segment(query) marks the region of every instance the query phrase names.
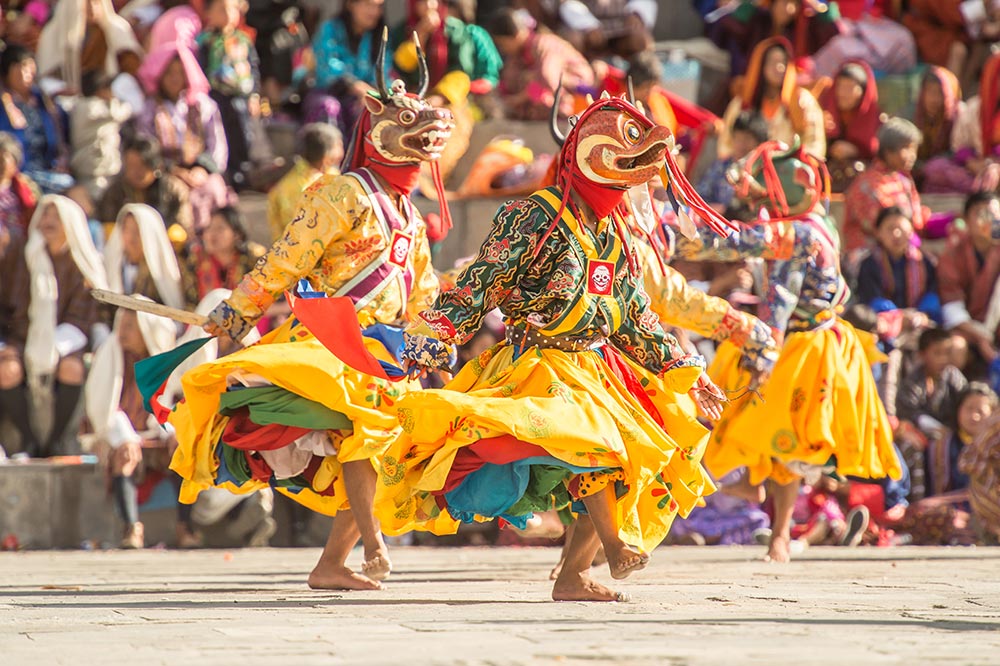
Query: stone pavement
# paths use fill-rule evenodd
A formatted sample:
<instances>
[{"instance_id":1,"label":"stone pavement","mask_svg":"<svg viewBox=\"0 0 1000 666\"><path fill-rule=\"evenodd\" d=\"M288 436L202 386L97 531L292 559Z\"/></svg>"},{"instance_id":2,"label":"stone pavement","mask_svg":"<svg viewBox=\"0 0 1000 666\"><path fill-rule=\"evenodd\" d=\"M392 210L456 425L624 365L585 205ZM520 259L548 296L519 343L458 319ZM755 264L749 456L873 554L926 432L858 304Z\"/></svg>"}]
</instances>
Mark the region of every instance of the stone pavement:
<instances>
[{"instance_id":1,"label":"stone pavement","mask_svg":"<svg viewBox=\"0 0 1000 666\"><path fill-rule=\"evenodd\" d=\"M995 665L1000 663L1000 548L812 549L788 566L759 562L760 548L659 548L650 567L620 585L635 597L629 604L551 603L546 575L559 551L553 548L398 548L393 552L397 571L384 592L348 593L312 592L303 583L318 554L318 549L178 552L28 552L0 555L0 665L48 665L271 664L422 664L587 666L613 662L643 666L819 664Z\"/></svg>"}]
</instances>

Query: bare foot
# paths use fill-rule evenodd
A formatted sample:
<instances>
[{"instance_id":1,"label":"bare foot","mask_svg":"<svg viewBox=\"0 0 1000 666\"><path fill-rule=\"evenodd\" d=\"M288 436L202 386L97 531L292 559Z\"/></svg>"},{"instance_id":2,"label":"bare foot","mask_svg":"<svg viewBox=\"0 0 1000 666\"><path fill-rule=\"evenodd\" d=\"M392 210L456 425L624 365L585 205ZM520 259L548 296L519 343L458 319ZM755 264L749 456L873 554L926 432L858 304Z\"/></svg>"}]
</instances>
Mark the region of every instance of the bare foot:
<instances>
[{"instance_id":1,"label":"bare foot","mask_svg":"<svg viewBox=\"0 0 1000 666\"><path fill-rule=\"evenodd\" d=\"M607 557L604 550L604 546L600 546L592 562L592 566L599 566L605 564L607 561Z\"/></svg>"},{"instance_id":2,"label":"bare foot","mask_svg":"<svg viewBox=\"0 0 1000 666\"><path fill-rule=\"evenodd\" d=\"M790 541L788 537L773 535L772 536L768 552L763 561L769 562L786 563L790 561Z\"/></svg>"},{"instance_id":3,"label":"bare foot","mask_svg":"<svg viewBox=\"0 0 1000 666\"><path fill-rule=\"evenodd\" d=\"M755 504L762 504L766 498L766 492L763 483L755 486L750 484L748 476L744 475L740 480L732 484L721 486L720 491L725 494L742 499Z\"/></svg>"},{"instance_id":4,"label":"bare foot","mask_svg":"<svg viewBox=\"0 0 1000 666\"><path fill-rule=\"evenodd\" d=\"M630 600L629 595L615 591L594 581L585 572L575 576L570 574L561 576L554 584L551 597L555 601L585 601L608 602L626 602Z\"/></svg>"},{"instance_id":5,"label":"bare foot","mask_svg":"<svg viewBox=\"0 0 1000 666\"><path fill-rule=\"evenodd\" d=\"M336 567L324 566L319 563L310 574L308 580L308 586L315 590L379 590L383 589L382 585L377 581L356 573L344 566Z\"/></svg>"},{"instance_id":6,"label":"bare foot","mask_svg":"<svg viewBox=\"0 0 1000 666\"><path fill-rule=\"evenodd\" d=\"M619 580L627 578L632 573L645 568L649 561L649 555L644 553L640 553L623 543L612 552L605 551L610 571L612 578Z\"/></svg>"},{"instance_id":7,"label":"bare foot","mask_svg":"<svg viewBox=\"0 0 1000 666\"><path fill-rule=\"evenodd\" d=\"M392 566L387 554L383 549L375 552L371 557L367 557L362 565L362 573L373 581L380 581L386 579L390 574Z\"/></svg>"},{"instance_id":8,"label":"bare foot","mask_svg":"<svg viewBox=\"0 0 1000 666\"><path fill-rule=\"evenodd\" d=\"M561 573L565 560L561 558L555 567L550 571L549 579L554 581L558 579Z\"/></svg>"}]
</instances>

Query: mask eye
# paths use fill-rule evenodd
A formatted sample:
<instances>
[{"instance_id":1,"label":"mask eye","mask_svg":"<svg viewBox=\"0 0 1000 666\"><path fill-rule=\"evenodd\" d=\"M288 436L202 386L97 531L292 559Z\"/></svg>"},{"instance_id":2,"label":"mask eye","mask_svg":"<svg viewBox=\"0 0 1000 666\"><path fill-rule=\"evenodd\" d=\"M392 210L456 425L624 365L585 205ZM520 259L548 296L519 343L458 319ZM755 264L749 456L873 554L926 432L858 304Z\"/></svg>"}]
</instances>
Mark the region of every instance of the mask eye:
<instances>
[{"instance_id":1,"label":"mask eye","mask_svg":"<svg viewBox=\"0 0 1000 666\"><path fill-rule=\"evenodd\" d=\"M639 143L642 137L642 132L638 125L633 120L626 123L624 130L624 136L629 143L634 144Z\"/></svg>"},{"instance_id":2,"label":"mask eye","mask_svg":"<svg viewBox=\"0 0 1000 666\"><path fill-rule=\"evenodd\" d=\"M416 119L416 113L409 109L404 109L398 113L398 118L401 123L405 125L411 125Z\"/></svg>"}]
</instances>

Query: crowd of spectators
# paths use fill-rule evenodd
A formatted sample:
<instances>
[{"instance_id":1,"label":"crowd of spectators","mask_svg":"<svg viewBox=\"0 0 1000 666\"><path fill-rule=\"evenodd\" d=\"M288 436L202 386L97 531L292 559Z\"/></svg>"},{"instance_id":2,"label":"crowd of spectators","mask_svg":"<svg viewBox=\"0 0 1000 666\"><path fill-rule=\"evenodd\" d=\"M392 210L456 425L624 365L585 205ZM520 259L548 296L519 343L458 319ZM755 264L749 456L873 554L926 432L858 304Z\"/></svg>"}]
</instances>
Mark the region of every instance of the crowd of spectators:
<instances>
[{"instance_id":1,"label":"crowd of spectators","mask_svg":"<svg viewBox=\"0 0 1000 666\"><path fill-rule=\"evenodd\" d=\"M1000 58L992 48L1000 38L1000 5L956 0L840 0L694 0L709 39L728 55L731 76L716 94L698 104L671 91L652 32L665 5L651 0L518 0L477 4L468 0L407 0L403 13L389 22L384 0L345 0L327 3L283 0L10 0L0 18L0 438L7 455L72 456L80 453L80 433L95 434L129 547L144 545L137 505L149 484L173 482L166 467L172 436L147 420L131 370L135 362L196 333L141 315L118 313L93 301L89 288L109 289L175 307L206 310L234 287L262 253L241 214L240 195L267 192L267 239L280 237L304 188L337 170L364 96L375 90L375 61L384 27L389 29L387 67L412 90L418 77L416 40L427 54L430 102L451 109L457 124L439 165L446 180L469 148L476 124L485 119L546 121L558 96L561 115L570 116L604 90L622 94L628 77L649 116L678 135L682 161L707 201L733 217L749 219L725 178L727 169L767 139L799 144L828 163L835 201L841 202L843 266L855 294L846 317L873 333L888 361L875 369L909 474L902 482L875 484L828 478L804 492L800 514L802 543L869 542L969 543L995 537L997 506L968 490L996 478L987 437L1000 376L1000 289ZM746 488L738 476L728 480L711 519L677 531L696 543L745 541L766 527L759 490ZM749 308L753 303L752 265L677 266L694 284ZM528 154L513 172L491 174L494 189L530 191L539 174ZM274 156L269 128L294 126L300 150L293 163ZM920 194L963 196L962 209L930 211ZM188 546L200 542L189 513L181 512L178 542ZM880 104L880 90L913 90L889 115ZM474 341L479 347L501 336L488 329ZM428 219L432 244L446 233ZM246 538L265 541L265 529Z\"/></svg>"}]
</instances>

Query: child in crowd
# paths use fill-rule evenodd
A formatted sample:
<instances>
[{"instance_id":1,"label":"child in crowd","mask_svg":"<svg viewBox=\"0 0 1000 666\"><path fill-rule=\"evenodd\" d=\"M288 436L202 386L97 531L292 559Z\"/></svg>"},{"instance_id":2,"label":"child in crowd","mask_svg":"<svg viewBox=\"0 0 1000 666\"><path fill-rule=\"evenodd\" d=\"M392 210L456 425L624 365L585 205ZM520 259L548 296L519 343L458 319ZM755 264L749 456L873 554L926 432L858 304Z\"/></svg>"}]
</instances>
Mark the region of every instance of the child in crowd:
<instances>
[{"instance_id":1,"label":"child in crowd","mask_svg":"<svg viewBox=\"0 0 1000 666\"><path fill-rule=\"evenodd\" d=\"M72 151L70 165L77 182L85 187L91 199L98 201L122 167L121 148L121 125L131 117L132 109L127 103L115 98L112 92L112 77L99 71L90 71L83 75L81 80L82 96L75 104L70 114L70 132Z\"/></svg>"},{"instance_id":2,"label":"child in crowd","mask_svg":"<svg viewBox=\"0 0 1000 666\"><path fill-rule=\"evenodd\" d=\"M911 473L911 499L920 499L926 495L926 481L924 474L925 453L931 442L946 439L951 418L955 414L959 397L967 387L967 381L960 371L951 364L953 336L943 329L931 328L921 334L918 344L919 366L902 380L896 400L896 411L899 423L896 433L896 441Z\"/></svg>"},{"instance_id":3,"label":"child in crowd","mask_svg":"<svg viewBox=\"0 0 1000 666\"><path fill-rule=\"evenodd\" d=\"M211 97L219 107L229 149L227 177L236 186L245 185L251 162L250 152L254 134L253 124L259 115L259 58L252 41L246 33L238 29L242 19L241 0L206 0L204 7L204 28L197 38L199 61L211 85Z\"/></svg>"},{"instance_id":4,"label":"child in crowd","mask_svg":"<svg viewBox=\"0 0 1000 666\"><path fill-rule=\"evenodd\" d=\"M322 176L339 174L338 166L343 159L344 149L341 132L333 125L325 123L310 123L303 128L301 138L301 148L294 167L272 188L268 195L267 218L272 240L276 240L283 235L285 227L294 218L301 193Z\"/></svg>"}]
</instances>

